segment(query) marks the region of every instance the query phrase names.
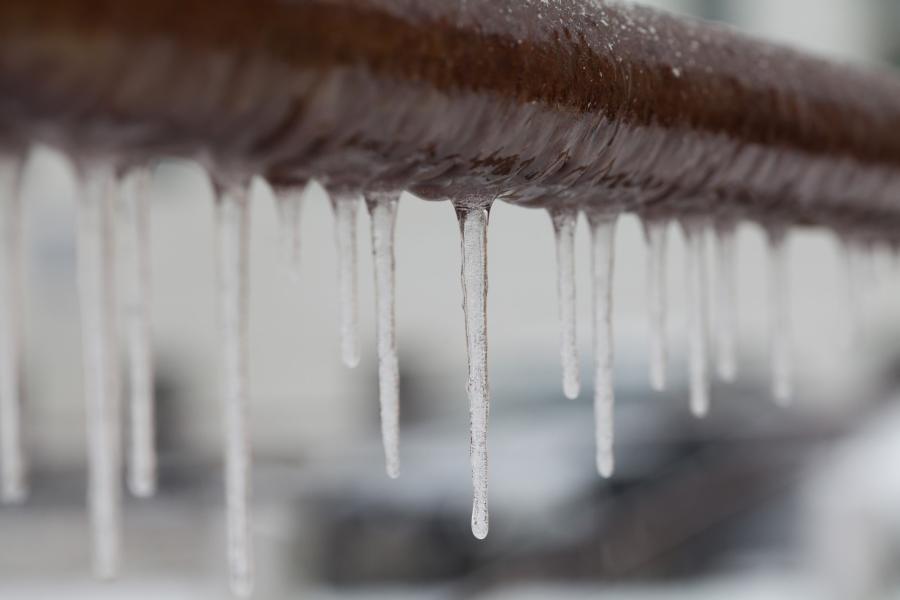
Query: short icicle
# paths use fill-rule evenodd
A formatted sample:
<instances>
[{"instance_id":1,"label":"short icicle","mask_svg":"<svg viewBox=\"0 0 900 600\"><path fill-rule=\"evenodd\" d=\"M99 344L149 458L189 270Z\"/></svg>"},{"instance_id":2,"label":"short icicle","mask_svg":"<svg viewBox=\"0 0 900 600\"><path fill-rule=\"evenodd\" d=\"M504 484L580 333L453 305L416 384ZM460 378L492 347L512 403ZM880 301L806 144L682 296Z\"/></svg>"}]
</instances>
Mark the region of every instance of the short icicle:
<instances>
[{"instance_id":1,"label":"short icicle","mask_svg":"<svg viewBox=\"0 0 900 600\"><path fill-rule=\"evenodd\" d=\"M456 208L460 224L462 243L462 281L468 360L467 394L469 399L470 421L470 456L473 486L472 532L477 539L487 538L489 527L488 496L488 460L487 441L489 410L488 356L487 339L487 230L490 205L479 205L459 204Z\"/></svg>"},{"instance_id":2,"label":"short icicle","mask_svg":"<svg viewBox=\"0 0 900 600\"><path fill-rule=\"evenodd\" d=\"M357 233L357 215L360 202L359 195L355 194L334 194L331 199L335 220L335 231L339 270L339 291L341 350L342 360L347 367L354 368L360 363L360 346L358 324Z\"/></svg>"},{"instance_id":3,"label":"short icicle","mask_svg":"<svg viewBox=\"0 0 900 600\"><path fill-rule=\"evenodd\" d=\"M650 373L651 385L655 391L664 391L667 383L667 365L668 361L667 330L667 244L669 221L662 219L648 219L643 220L645 237L648 251L647 274L647 291L650 333Z\"/></svg>"},{"instance_id":4,"label":"short icicle","mask_svg":"<svg viewBox=\"0 0 900 600\"><path fill-rule=\"evenodd\" d=\"M793 369L791 333L789 256L787 232L784 227L773 227L768 229L769 261L770 332L772 371L772 386L773 396L778 405L787 406L793 401Z\"/></svg>"},{"instance_id":5,"label":"short icicle","mask_svg":"<svg viewBox=\"0 0 900 600\"><path fill-rule=\"evenodd\" d=\"M81 311L84 367L84 388L87 411L89 466L88 500L93 538L93 566L96 577L103 579L115 578L119 571L121 538L121 474L122 468L119 384L116 339L114 218L118 191L117 173L112 165L100 162L81 165L79 169L80 185L78 201L78 231L79 298Z\"/></svg>"},{"instance_id":6,"label":"short icicle","mask_svg":"<svg viewBox=\"0 0 900 600\"><path fill-rule=\"evenodd\" d=\"M303 204L305 193L305 188L288 188L275 190L275 197L279 220L279 233L285 265L294 280L299 283L301 263L301 231Z\"/></svg>"},{"instance_id":7,"label":"short icicle","mask_svg":"<svg viewBox=\"0 0 900 600\"><path fill-rule=\"evenodd\" d=\"M706 226L702 220L687 220L682 223L686 241L686 274L690 376L690 403L693 414L700 419L709 413L710 398L707 296L705 243L704 242Z\"/></svg>"},{"instance_id":8,"label":"short icicle","mask_svg":"<svg viewBox=\"0 0 900 600\"><path fill-rule=\"evenodd\" d=\"M28 492L27 469L22 430L22 367L23 271L23 221L20 182L22 163L20 157L0 157L0 245L0 324L0 500L5 503L21 503L26 499Z\"/></svg>"},{"instance_id":9,"label":"short icicle","mask_svg":"<svg viewBox=\"0 0 900 600\"><path fill-rule=\"evenodd\" d=\"M737 377L737 323L736 312L737 300L736 277L736 223L731 220L718 222L714 229L716 245L715 261L716 269L716 355L717 371L720 379L726 382L734 382Z\"/></svg>"},{"instance_id":10,"label":"short icicle","mask_svg":"<svg viewBox=\"0 0 900 600\"><path fill-rule=\"evenodd\" d=\"M612 319L613 301L613 289L616 227L618 215L602 212L587 213L592 233L594 357L594 405L596 448L596 467L603 478L613 477L615 467L614 452L614 356Z\"/></svg>"},{"instance_id":11,"label":"short icicle","mask_svg":"<svg viewBox=\"0 0 900 600\"><path fill-rule=\"evenodd\" d=\"M155 442L154 373L151 347L150 300L149 208L146 195L151 172L146 168L137 168L128 173L123 182L122 207L122 252L126 282L125 317L127 332L127 352L130 398L130 428L128 460L128 482L131 493L138 497L149 497L155 494L157 485L156 476L157 464Z\"/></svg>"},{"instance_id":12,"label":"short icicle","mask_svg":"<svg viewBox=\"0 0 900 600\"><path fill-rule=\"evenodd\" d=\"M365 195L370 214L376 297L378 367L381 422L386 471L390 478L398 478L400 473L399 458L399 370L396 340L395 317L395 258L394 243L396 218L399 193L370 193Z\"/></svg>"},{"instance_id":13,"label":"short icicle","mask_svg":"<svg viewBox=\"0 0 900 600\"><path fill-rule=\"evenodd\" d=\"M577 348L576 314L577 310L575 278L575 236L578 219L578 211L572 207L549 211L554 227L557 261L559 316L561 329L560 336L560 349L562 369L563 389L565 396L570 399L577 399L580 393L580 379Z\"/></svg>"},{"instance_id":14,"label":"short icicle","mask_svg":"<svg viewBox=\"0 0 900 600\"><path fill-rule=\"evenodd\" d=\"M220 298L220 319L222 353L225 439L225 476L228 565L232 592L241 597L250 596L253 588L253 565L252 532L250 507L252 469L247 418L248 378L247 330L248 324L248 268L249 200L248 188L241 186L219 191L217 202L218 253L218 291Z\"/></svg>"}]
</instances>

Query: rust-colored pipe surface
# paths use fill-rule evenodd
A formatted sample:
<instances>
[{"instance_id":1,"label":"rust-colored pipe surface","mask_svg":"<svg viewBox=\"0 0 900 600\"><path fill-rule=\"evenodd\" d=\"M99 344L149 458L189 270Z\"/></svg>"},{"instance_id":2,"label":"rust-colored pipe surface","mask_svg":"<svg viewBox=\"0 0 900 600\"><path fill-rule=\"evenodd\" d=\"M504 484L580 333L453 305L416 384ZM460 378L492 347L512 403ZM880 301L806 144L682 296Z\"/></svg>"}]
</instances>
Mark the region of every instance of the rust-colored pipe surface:
<instances>
[{"instance_id":1,"label":"rust-colored pipe surface","mask_svg":"<svg viewBox=\"0 0 900 600\"><path fill-rule=\"evenodd\" d=\"M0 4L0 136L11 148L38 139L78 153L100 153L131 162L171 155L198 158L222 181L258 173L277 185L301 184L313 176L332 188L412 191L426 198L496 197L534 206L567 203L685 215L693 212L843 228L889 236L900 229L900 83L894 72L845 67L747 38L733 30L649 10L582 0L133 0L6 0Z\"/></svg>"}]
</instances>

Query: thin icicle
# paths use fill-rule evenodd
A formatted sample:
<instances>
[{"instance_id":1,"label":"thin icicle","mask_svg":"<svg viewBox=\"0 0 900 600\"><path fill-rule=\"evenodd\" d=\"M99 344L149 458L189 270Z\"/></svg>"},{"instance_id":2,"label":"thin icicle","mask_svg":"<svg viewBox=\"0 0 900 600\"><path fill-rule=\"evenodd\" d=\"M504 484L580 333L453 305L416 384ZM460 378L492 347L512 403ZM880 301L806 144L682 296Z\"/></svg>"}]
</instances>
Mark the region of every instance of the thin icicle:
<instances>
[{"instance_id":1,"label":"thin icicle","mask_svg":"<svg viewBox=\"0 0 900 600\"><path fill-rule=\"evenodd\" d=\"M130 172L123 183L122 253L126 280L126 317L130 403L130 441L128 457L128 485L133 495L148 498L156 493L156 466L154 391L154 370L151 350L149 220L146 192L150 176L149 169L139 168Z\"/></svg>"},{"instance_id":2,"label":"thin icicle","mask_svg":"<svg viewBox=\"0 0 900 600\"><path fill-rule=\"evenodd\" d=\"M570 399L577 399L580 393L580 379L577 348L576 315L577 311L575 277L575 238L578 216L577 209L549 210L554 228L557 258L559 317L561 326L560 347L564 395Z\"/></svg>"},{"instance_id":3,"label":"thin icicle","mask_svg":"<svg viewBox=\"0 0 900 600\"><path fill-rule=\"evenodd\" d=\"M22 324L23 311L22 234L23 230L20 182L22 164L20 158L4 157L0 160L0 254L0 499L5 503L20 503L28 496L27 465L23 444L22 427Z\"/></svg>"},{"instance_id":4,"label":"thin icicle","mask_svg":"<svg viewBox=\"0 0 900 600\"><path fill-rule=\"evenodd\" d=\"M304 188L291 188L276 191L276 202L279 218L280 238L285 264L294 280L298 282L300 278L301 256L301 230L304 194Z\"/></svg>"},{"instance_id":5,"label":"thin icicle","mask_svg":"<svg viewBox=\"0 0 900 600\"><path fill-rule=\"evenodd\" d=\"M691 411L700 419L708 414L710 402L710 391L708 337L708 322L706 284L706 261L704 239L705 226L702 221L691 220L682 222L686 240L687 250L686 272L689 347Z\"/></svg>"},{"instance_id":6,"label":"thin icicle","mask_svg":"<svg viewBox=\"0 0 900 600\"><path fill-rule=\"evenodd\" d=\"M618 215L600 213L588 214L592 232L592 239L594 356L594 404L596 447L596 464L599 474L607 479L613 476L615 467L614 454L614 355L612 322L615 237Z\"/></svg>"},{"instance_id":7,"label":"thin icicle","mask_svg":"<svg viewBox=\"0 0 900 600\"><path fill-rule=\"evenodd\" d=\"M770 332L773 396L780 405L789 405L793 399L793 365L791 345L790 293L789 258L786 229L781 228L770 228L768 232L769 254Z\"/></svg>"},{"instance_id":8,"label":"thin icicle","mask_svg":"<svg viewBox=\"0 0 900 600\"><path fill-rule=\"evenodd\" d=\"M399 478L399 372L395 325L395 263L394 240L396 217L399 194L367 194L366 199L370 216L375 279L379 373L379 394L382 434L387 475L391 478Z\"/></svg>"},{"instance_id":9,"label":"thin icicle","mask_svg":"<svg viewBox=\"0 0 900 600\"><path fill-rule=\"evenodd\" d=\"M87 405L89 458L89 489L88 496L93 534L93 567L97 577L107 579L115 577L119 571L121 538L121 436L117 350L115 289L114 284L114 218L118 187L114 167L105 163L95 163L81 169L81 186L79 197L79 286L84 352L84 386Z\"/></svg>"},{"instance_id":10,"label":"thin icicle","mask_svg":"<svg viewBox=\"0 0 900 600\"><path fill-rule=\"evenodd\" d=\"M474 536L479 539L487 538L489 527L488 496L488 468L487 435L489 412L489 400L487 333L487 230L490 208L458 207L457 211L460 223L462 242L462 280L468 359L467 395L469 399L470 421L470 455L473 485L473 504L471 524Z\"/></svg>"},{"instance_id":11,"label":"thin icicle","mask_svg":"<svg viewBox=\"0 0 900 600\"><path fill-rule=\"evenodd\" d=\"M335 230L339 269L340 330L341 338L341 353L344 364L352 369L360 363L360 346L358 326L357 237L357 213L360 202L359 196L355 194L332 196L332 206L335 217Z\"/></svg>"},{"instance_id":12,"label":"thin icicle","mask_svg":"<svg viewBox=\"0 0 900 600\"><path fill-rule=\"evenodd\" d=\"M737 302L736 279L736 224L732 221L722 221L715 227L716 253L716 338L717 344L716 351L718 376L725 382L734 382L737 377L737 329L736 308Z\"/></svg>"},{"instance_id":13,"label":"thin icicle","mask_svg":"<svg viewBox=\"0 0 900 600\"><path fill-rule=\"evenodd\" d=\"M667 241L669 224L668 220L659 220L645 219L643 223L648 252L647 277L647 290L650 330L650 376L653 389L657 391L664 391L667 383L667 366L668 360L667 331Z\"/></svg>"},{"instance_id":14,"label":"thin icicle","mask_svg":"<svg viewBox=\"0 0 900 600\"><path fill-rule=\"evenodd\" d=\"M253 559L250 505L252 468L247 424L248 370L247 340L248 312L248 264L249 200L247 188L227 189L219 195L217 205L219 290L222 345L225 442L225 472L227 531L227 549L231 589L237 596L249 596L253 588Z\"/></svg>"}]
</instances>

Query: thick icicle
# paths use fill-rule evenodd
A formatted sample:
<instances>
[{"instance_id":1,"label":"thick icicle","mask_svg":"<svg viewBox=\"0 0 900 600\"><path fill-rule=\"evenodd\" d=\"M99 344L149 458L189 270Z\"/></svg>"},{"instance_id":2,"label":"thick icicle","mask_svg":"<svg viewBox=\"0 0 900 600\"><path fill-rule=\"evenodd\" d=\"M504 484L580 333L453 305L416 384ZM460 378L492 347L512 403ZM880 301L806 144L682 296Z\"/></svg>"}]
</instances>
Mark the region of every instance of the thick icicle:
<instances>
[{"instance_id":1,"label":"thick icicle","mask_svg":"<svg viewBox=\"0 0 900 600\"><path fill-rule=\"evenodd\" d=\"M379 396L382 434L387 475L391 478L399 478L399 372L395 325L395 263L394 240L396 217L399 194L373 194L366 194L367 206L370 214L375 281L379 372Z\"/></svg>"},{"instance_id":2,"label":"thick icicle","mask_svg":"<svg viewBox=\"0 0 900 600\"><path fill-rule=\"evenodd\" d=\"M89 458L89 489L88 496L93 534L93 563L96 576L105 579L116 576L119 568L121 537L121 437L116 325L114 239L114 219L118 188L114 166L104 163L94 163L80 169L81 185L79 196L79 285L84 353L84 387L87 406Z\"/></svg>"},{"instance_id":3,"label":"thick icicle","mask_svg":"<svg viewBox=\"0 0 900 600\"><path fill-rule=\"evenodd\" d=\"M487 538L489 527L488 498L488 468L487 435L489 412L488 355L487 342L487 230L489 215L489 207L458 206L457 211L460 223L462 242L462 280L468 359L467 395L469 399L470 421L470 456L474 492L471 525L474 536L479 539Z\"/></svg>"},{"instance_id":4,"label":"thick icicle","mask_svg":"<svg viewBox=\"0 0 900 600\"><path fill-rule=\"evenodd\" d=\"M790 293L789 258L787 234L785 228L770 228L768 232L769 254L770 333L773 395L776 401L783 406L789 404L793 398L793 365L791 344Z\"/></svg>"},{"instance_id":5,"label":"thick icicle","mask_svg":"<svg viewBox=\"0 0 900 600\"><path fill-rule=\"evenodd\" d=\"M732 382L737 379L737 329L736 308L737 302L736 279L736 224L732 221L722 221L715 226L716 254L716 342L717 373L723 381Z\"/></svg>"},{"instance_id":6,"label":"thick icicle","mask_svg":"<svg viewBox=\"0 0 900 600\"><path fill-rule=\"evenodd\" d=\"M291 188L282 190L275 190L276 202L279 218L280 240L285 264L295 281L299 281L301 262L301 230L304 194L304 188Z\"/></svg>"},{"instance_id":7,"label":"thick icicle","mask_svg":"<svg viewBox=\"0 0 900 600\"><path fill-rule=\"evenodd\" d=\"M249 200L247 187L225 189L219 196L217 204L218 248L218 278L222 344L225 441L225 472L228 564L232 592L239 596L249 596L253 587L253 559L250 506L252 469L247 425L248 369L247 339L248 311L248 262Z\"/></svg>"},{"instance_id":8,"label":"thick icicle","mask_svg":"<svg viewBox=\"0 0 900 600\"><path fill-rule=\"evenodd\" d=\"M601 477L610 478L614 472L614 376L613 369L614 357L612 321L615 242L617 215L605 213L588 213L592 234L592 240L594 356L594 404L596 447L596 465Z\"/></svg>"},{"instance_id":9,"label":"thick icicle","mask_svg":"<svg viewBox=\"0 0 900 600\"><path fill-rule=\"evenodd\" d=\"M577 348L576 315L577 310L575 278L575 238L578 216L577 209L549 210L554 228L557 259L559 315L561 328L560 339L560 348L564 395L570 399L576 399L580 393L580 379Z\"/></svg>"},{"instance_id":10,"label":"thick icicle","mask_svg":"<svg viewBox=\"0 0 900 600\"><path fill-rule=\"evenodd\" d=\"M710 382L709 377L708 324L706 284L706 262L704 238L705 226L702 221L689 220L682 223L685 235L687 248L686 273L689 348L691 409L696 417L705 417L709 411Z\"/></svg>"},{"instance_id":11,"label":"thick icicle","mask_svg":"<svg viewBox=\"0 0 900 600\"><path fill-rule=\"evenodd\" d=\"M0 239L0 500L6 503L20 503L27 497L27 469L22 432L22 309L23 305L22 240L23 225L20 189L21 161L18 157L2 157L0 161Z\"/></svg>"},{"instance_id":12,"label":"thick icicle","mask_svg":"<svg viewBox=\"0 0 900 600\"><path fill-rule=\"evenodd\" d=\"M667 220L659 220L645 219L643 223L648 252L647 275L647 290L650 330L650 376L653 389L662 392L666 387L668 355L667 342L667 239L669 223Z\"/></svg>"},{"instance_id":13,"label":"thick icicle","mask_svg":"<svg viewBox=\"0 0 900 600\"><path fill-rule=\"evenodd\" d=\"M122 252L126 282L126 317L130 403L130 428L128 462L128 484L133 495L140 497L150 497L156 492L156 466L153 356L151 349L149 224L148 206L146 195L150 174L146 167L131 171L123 183Z\"/></svg>"},{"instance_id":14,"label":"thick icicle","mask_svg":"<svg viewBox=\"0 0 900 600\"><path fill-rule=\"evenodd\" d=\"M356 194L332 196L332 206L335 218L335 230L339 270L339 286L341 353L344 364L352 369L359 365L360 358L360 345L358 327L357 234L357 215L360 199Z\"/></svg>"}]
</instances>

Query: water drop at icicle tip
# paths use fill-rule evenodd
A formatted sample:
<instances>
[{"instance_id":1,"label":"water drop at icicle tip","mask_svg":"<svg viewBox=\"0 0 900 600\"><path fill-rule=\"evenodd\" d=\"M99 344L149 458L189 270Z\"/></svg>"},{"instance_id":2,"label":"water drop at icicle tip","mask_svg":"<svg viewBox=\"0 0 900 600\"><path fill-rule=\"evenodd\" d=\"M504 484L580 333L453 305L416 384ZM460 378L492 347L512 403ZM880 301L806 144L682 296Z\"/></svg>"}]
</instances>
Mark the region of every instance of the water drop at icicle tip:
<instances>
[{"instance_id":1,"label":"water drop at icicle tip","mask_svg":"<svg viewBox=\"0 0 900 600\"><path fill-rule=\"evenodd\" d=\"M594 408L596 447L596 466L600 475L608 479L614 475L614 418L615 414L613 326L612 322L616 227L619 215L603 212L587 212L592 234L593 307L594 351Z\"/></svg>"},{"instance_id":2,"label":"water drop at icicle tip","mask_svg":"<svg viewBox=\"0 0 900 600\"><path fill-rule=\"evenodd\" d=\"M122 472L118 350L117 345L115 287L115 208L119 192L117 174L113 165L102 161L78 165L78 284L83 346L84 378L88 439L88 501L92 533L94 574L100 579L112 579L118 574L120 563L121 533L121 478Z\"/></svg>"},{"instance_id":3,"label":"water drop at icicle tip","mask_svg":"<svg viewBox=\"0 0 900 600\"><path fill-rule=\"evenodd\" d=\"M667 337L667 249L669 221L664 219L644 218L643 223L647 252L647 296L650 338L650 378L652 388L656 391L664 391L667 384L668 344Z\"/></svg>"},{"instance_id":4,"label":"water drop at icicle tip","mask_svg":"<svg viewBox=\"0 0 900 600\"><path fill-rule=\"evenodd\" d=\"M707 225L703 220L689 219L682 222L686 243L686 280L688 317L687 321L689 350L689 372L690 404L692 412L698 419L707 416L710 408L710 390L708 337L707 284L705 246L705 233Z\"/></svg>"},{"instance_id":5,"label":"water drop at icicle tip","mask_svg":"<svg viewBox=\"0 0 900 600\"><path fill-rule=\"evenodd\" d=\"M577 332L576 315L577 311L575 273L575 237L579 212L576 208L550 209L549 212L554 229L557 262L559 316L560 326L560 351L562 368L563 390L566 397L570 399L577 399L580 393L580 379L577 346Z\"/></svg>"},{"instance_id":6,"label":"water drop at icicle tip","mask_svg":"<svg viewBox=\"0 0 900 600\"><path fill-rule=\"evenodd\" d=\"M231 590L237 596L246 597L252 594L254 571L251 512L250 508L252 468L247 419L248 375L247 331L248 323L249 194L247 186L227 188L219 191L216 204L217 218L217 258L222 370L222 386L224 417L227 558Z\"/></svg>"},{"instance_id":7,"label":"water drop at icicle tip","mask_svg":"<svg viewBox=\"0 0 900 600\"><path fill-rule=\"evenodd\" d=\"M355 193L330 195L335 221L335 232L338 266L341 354L343 362L347 367L354 368L358 366L360 361L360 348L358 314L358 283L357 276L358 260L357 215L361 197Z\"/></svg>"},{"instance_id":8,"label":"water drop at icicle tip","mask_svg":"<svg viewBox=\"0 0 900 600\"><path fill-rule=\"evenodd\" d=\"M398 478L400 473L399 446L400 409L399 402L399 369L396 338L395 293L396 270L395 265L395 227L399 193L367 193L366 200L370 216L375 282L376 324L378 363L380 413L386 472L390 478Z\"/></svg>"},{"instance_id":9,"label":"water drop at icicle tip","mask_svg":"<svg viewBox=\"0 0 900 600\"><path fill-rule=\"evenodd\" d=\"M462 263L462 282L468 361L467 393L469 401L470 425L470 454L473 488L473 503L471 523L473 535L479 539L486 539L489 528L488 495L488 457L487 440L490 399L489 395L487 335L487 232L490 204L467 205L460 203L456 205L461 231Z\"/></svg>"},{"instance_id":10,"label":"water drop at icicle tip","mask_svg":"<svg viewBox=\"0 0 900 600\"><path fill-rule=\"evenodd\" d=\"M784 406L789 405L793 400L793 367L790 304L790 284L788 238L786 229L779 227L768 228L769 260L770 333L773 397L778 404Z\"/></svg>"},{"instance_id":11,"label":"water drop at icicle tip","mask_svg":"<svg viewBox=\"0 0 900 600\"><path fill-rule=\"evenodd\" d=\"M734 382L737 378L737 262L736 258L737 224L731 220L718 222L714 228L714 237L716 244L715 260L716 270L716 322L715 326L716 338L716 362L718 375L724 382Z\"/></svg>"},{"instance_id":12,"label":"water drop at icicle tip","mask_svg":"<svg viewBox=\"0 0 900 600\"><path fill-rule=\"evenodd\" d=\"M278 216L280 245L285 266L294 281L299 282L300 278L302 245L301 240L302 217L305 194L305 187L293 187L274 190L274 194Z\"/></svg>"}]
</instances>

